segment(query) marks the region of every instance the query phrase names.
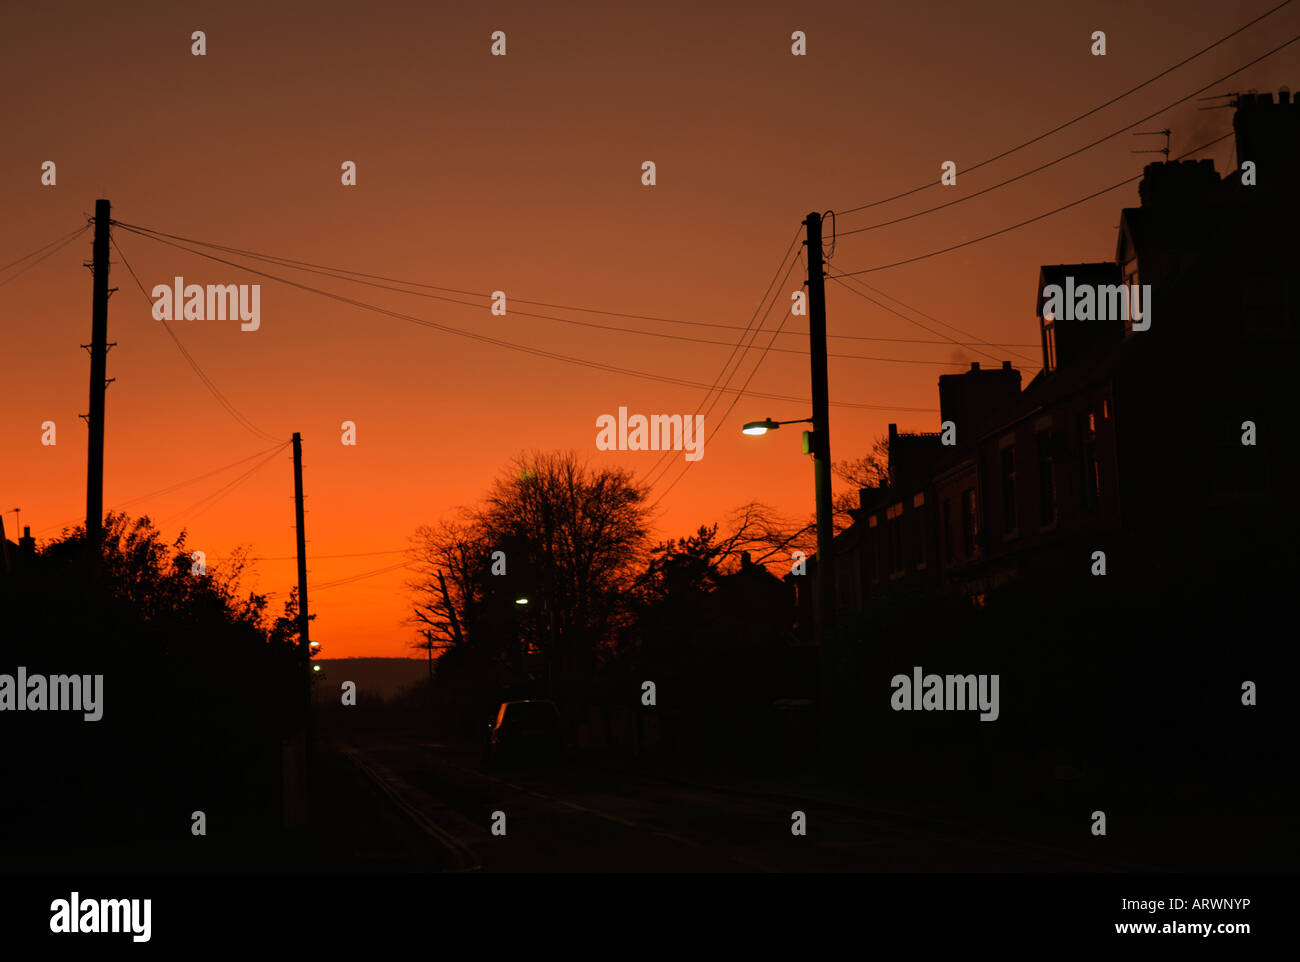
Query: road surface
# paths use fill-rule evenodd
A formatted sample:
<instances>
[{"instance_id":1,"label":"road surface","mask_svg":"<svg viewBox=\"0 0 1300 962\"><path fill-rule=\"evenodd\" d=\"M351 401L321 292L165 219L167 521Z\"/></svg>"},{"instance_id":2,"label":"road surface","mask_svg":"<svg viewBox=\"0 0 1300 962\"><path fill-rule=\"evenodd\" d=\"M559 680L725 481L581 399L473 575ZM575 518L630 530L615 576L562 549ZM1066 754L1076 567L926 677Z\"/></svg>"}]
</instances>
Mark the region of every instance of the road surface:
<instances>
[{"instance_id":1,"label":"road surface","mask_svg":"<svg viewBox=\"0 0 1300 962\"><path fill-rule=\"evenodd\" d=\"M1125 871L1138 867L1085 851L1071 852L1028 841L997 837L981 830L891 812L847 811L837 805L773 800L582 764L497 769L485 767L475 749L413 733L343 736L335 744L412 825L444 848L447 871L706 872ZM806 836L791 833L794 811L805 814Z\"/></svg>"}]
</instances>

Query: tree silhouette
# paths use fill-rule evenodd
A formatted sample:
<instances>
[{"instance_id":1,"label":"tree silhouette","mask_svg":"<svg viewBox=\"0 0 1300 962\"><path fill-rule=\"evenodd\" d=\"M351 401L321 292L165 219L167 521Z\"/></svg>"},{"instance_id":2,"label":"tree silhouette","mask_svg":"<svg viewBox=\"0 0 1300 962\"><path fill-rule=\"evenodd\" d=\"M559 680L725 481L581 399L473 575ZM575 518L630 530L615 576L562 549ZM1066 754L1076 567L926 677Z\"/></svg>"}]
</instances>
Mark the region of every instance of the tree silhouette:
<instances>
[{"instance_id":1,"label":"tree silhouette","mask_svg":"<svg viewBox=\"0 0 1300 962\"><path fill-rule=\"evenodd\" d=\"M0 608L6 611L5 657L33 673L103 675L103 718L87 724L78 713L21 713L7 721L14 737L12 762L24 772L28 791L8 793L1 822L36 838L35 826L58 825L52 836L65 840L71 853L79 846L124 836L140 843L161 832L200 797L210 818L252 829L278 827L279 743L300 720L301 664L288 638L266 626L266 597L239 590L246 557L240 552L227 564L199 569L183 534L168 545L147 517L133 520L114 512L108 515L96 565L83 528L66 531L9 578L0 579ZM129 784L130 792L104 789Z\"/></svg>"},{"instance_id":2,"label":"tree silhouette","mask_svg":"<svg viewBox=\"0 0 1300 962\"><path fill-rule=\"evenodd\" d=\"M481 673L487 664L517 675L527 672L530 654L536 654L562 683L590 677L601 654L607 651L617 630L630 620L629 594L645 562L648 521L645 491L625 469L586 467L573 452L520 454L494 482L478 507L463 510L456 520L417 529L415 553L421 574L410 584L415 596L411 620L443 647L442 659L466 669L472 664Z\"/></svg>"},{"instance_id":3,"label":"tree silhouette","mask_svg":"<svg viewBox=\"0 0 1300 962\"><path fill-rule=\"evenodd\" d=\"M889 465L889 442L887 434L876 438L869 453L856 459L835 462L831 468L837 477L851 485L849 490L836 493L833 498L833 508L837 531L849 525L852 521L851 511L859 507L859 489L887 487L891 484Z\"/></svg>"}]
</instances>

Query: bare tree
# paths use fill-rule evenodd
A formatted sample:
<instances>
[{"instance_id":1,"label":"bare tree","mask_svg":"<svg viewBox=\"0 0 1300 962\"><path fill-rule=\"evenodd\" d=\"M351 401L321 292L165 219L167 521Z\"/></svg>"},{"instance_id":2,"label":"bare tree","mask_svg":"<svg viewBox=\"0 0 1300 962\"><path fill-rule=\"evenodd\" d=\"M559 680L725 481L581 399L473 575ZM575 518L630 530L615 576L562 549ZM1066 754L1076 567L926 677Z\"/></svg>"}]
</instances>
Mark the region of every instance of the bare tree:
<instances>
[{"instance_id":1,"label":"bare tree","mask_svg":"<svg viewBox=\"0 0 1300 962\"><path fill-rule=\"evenodd\" d=\"M766 505L758 502L751 502L734 509L723 527L723 535L719 542L723 558L739 563L739 556L747 551L754 563L786 566L792 551L800 550L807 554L815 553L816 539L816 522L805 523L785 518Z\"/></svg>"},{"instance_id":2,"label":"bare tree","mask_svg":"<svg viewBox=\"0 0 1300 962\"><path fill-rule=\"evenodd\" d=\"M660 583L672 568L706 590L718 575L733 572L742 565L742 555L749 554L751 563L766 565L779 576L788 573L792 552L803 551L807 556L816 552L816 525L779 516L771 507L759 502L751 502L735 508L724 522L701 526L693 535L661 542L651 552L651 560L642 580L643 587Z\"/></svg>"},{"instance_id":3,"label":"bare tree","mask_svg":"<svg viewBox=\"0 0 1300 962\"><path fill-rule=\"evenodd\" d=\"M492 639L511 659L530 646L550 658L563 649L572 663L586 665L629 613L626 596L645 562L648 527L646 489L636 484L630 472L612 468L591 469L570 452L521 455L495 480L480 506L462 512L459 520L417 530L415 556L421 574L410 585L416 597L411 620L431 634L424 644L457 645L458 630L468 646L480 645ZM446 591L438 581L438 571L444 573ZM516 598L529 604L514 608Z\"/></svg>"},{"instance_id":4,"label":"bare tree","mask_svg":"<svg viewBox=\"0 0 1300 962\"><path fill-rule=\"evenodd\" d=\"M478 586L484 561L490 554L485 535L470 512L463 511L458 519L431 526L420 526L416 531L411 552L417 575L406 587L413 592L415 600L409 621L419 628L424 639L413 646L422 650L445 650L465 641L462 627L473 620L482 599Z\"/></svg>"},{"instance_id":5,"label":"bare tree","mask_svg":"<svg viewBox=\"0 0 1300 962\"><path fill-rule=\"evenodd\" d=\"M863 488L875 488L888 487L891 482L889 467L889 442L887 434L876 438L869 453L856 459L835 462L831 468L837 478L851 485L850 490L837 492L832 500L837 532L848 526L852 521L851 510L859 507L859 490Z\"/></svg>"}]
</instances>

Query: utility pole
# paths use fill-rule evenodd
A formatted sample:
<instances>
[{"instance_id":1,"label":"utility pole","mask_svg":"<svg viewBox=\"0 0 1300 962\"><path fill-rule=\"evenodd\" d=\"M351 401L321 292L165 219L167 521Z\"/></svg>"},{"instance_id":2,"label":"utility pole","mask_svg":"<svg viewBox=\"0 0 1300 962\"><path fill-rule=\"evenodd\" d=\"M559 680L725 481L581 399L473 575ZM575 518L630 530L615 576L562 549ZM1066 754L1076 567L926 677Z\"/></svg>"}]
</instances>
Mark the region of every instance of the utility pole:
<instances>
[{"instance_id":1,"label":"utility pole","mask_svg":"<svg viewBox=\"0 0 1300 962\"><path fill-rule=\"evenodd\" d=\"M422 633L425 639L429 680L431 686L434 680L434 675L432 654L433 648L433 633L431 629L424 629Z\"/></svg>"},{"instance_id":2,"label":"utility pole","mask_svg":"<svg viewBox=\"0 0 1300 962\"><path fill-rule=\"evenodd\" d=\"M304 519L304 496L303 492L301 435L296 431L292 436L294 472L298 585L298 615L301 653L304 661L309 662L310 656L309 621L306 576L306 559Z\"/></svg>"},{"instance_id":3,"label":"utility pole","mask_svg":"<svg viewBox=\"0 0 1300 962\"><path fill-rule=\"evenodd\" d=\"M292 436L295 494L295 505L298 587L298 611L303 693L303 716L301 729L283 744L284 809L285 827L294 829L302 827L308 820L308 747L310 742L312 673L310 660L309 617L306 584L306 560L301 449L301 434L295 431Z\"/></svg>"},{"instance_id":4,"label":"utility pole","mask_svg":"<svg viewBox=\"0 0 1300 962\"><path fill-rule=\"evenodd\" d=\"M93 554L97 558L103 535L103 479L105 424L105 398L108 381L106 374L108 297L109 293L110 200L97 199L95 209L95 227L93 245L92 343L81 347L91 350L88 427L86 515L85 529Z\"/></svg>"},{"instance_id":5,"label":"utility pole","mask_svg":"<svg viewBox=\"0 0 1300 962\"><path fill-rule=\"evenodd\" d=\"M812 410L812 451L814 464L817 541L816 592L816 630L820 642L823 673L823 694L829 708L832 695L835 660L833 656L835 614L833 544L833 518L828 411L829 406L828 389L826 318L821 214L813 212L804 221L807 231L806 246L807 250Z\"/></svg>"}]
</instances>

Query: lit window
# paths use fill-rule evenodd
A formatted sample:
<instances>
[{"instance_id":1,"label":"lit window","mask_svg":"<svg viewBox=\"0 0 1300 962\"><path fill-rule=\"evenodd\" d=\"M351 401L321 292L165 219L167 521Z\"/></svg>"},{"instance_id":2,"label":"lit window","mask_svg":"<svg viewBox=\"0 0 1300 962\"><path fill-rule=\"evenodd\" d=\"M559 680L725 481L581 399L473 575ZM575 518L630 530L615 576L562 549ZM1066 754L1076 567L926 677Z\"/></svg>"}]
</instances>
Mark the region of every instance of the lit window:
<instances>
[{"instance_id":1,"label":"lit window","mask_svg":"<svg viewBox=\"0 0 1300 962\"><path fill-rule=\"evenodd\" d=\"M1097 448L1095 414L1090 411L1079 415L1081 504L1085 512L1096 511L1100 501L1100 469Z\"/></svg>"}]
</instances>

